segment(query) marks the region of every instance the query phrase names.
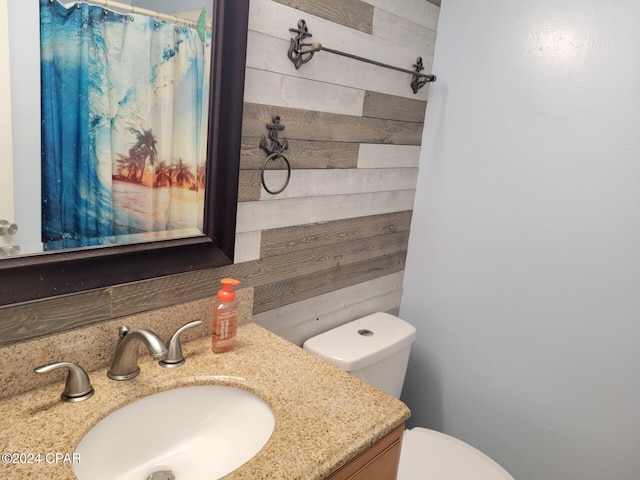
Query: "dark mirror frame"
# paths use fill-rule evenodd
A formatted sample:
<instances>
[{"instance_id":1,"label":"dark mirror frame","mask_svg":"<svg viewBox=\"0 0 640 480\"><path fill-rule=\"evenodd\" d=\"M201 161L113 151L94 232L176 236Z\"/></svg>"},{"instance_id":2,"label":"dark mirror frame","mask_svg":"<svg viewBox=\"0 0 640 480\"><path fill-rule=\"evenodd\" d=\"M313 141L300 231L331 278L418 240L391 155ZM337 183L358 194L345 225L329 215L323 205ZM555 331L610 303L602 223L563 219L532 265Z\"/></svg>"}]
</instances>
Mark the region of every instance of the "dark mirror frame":
<instances>
[{"instance_id":1,"label":"dark mirror frame","mask_svg":"<svg viewBox=\"0 0 640 480\"><path fill-rule=\"evenodd\" d=\"M0 259L0 306L68 294L157 277L226 265L233 263L235 237L246 53L249 5L249 0L214 0L214 6L207 162L207 176L203 235L189 238L164 240L144 243L91 248Z\"/></svg>"}]
</instances>

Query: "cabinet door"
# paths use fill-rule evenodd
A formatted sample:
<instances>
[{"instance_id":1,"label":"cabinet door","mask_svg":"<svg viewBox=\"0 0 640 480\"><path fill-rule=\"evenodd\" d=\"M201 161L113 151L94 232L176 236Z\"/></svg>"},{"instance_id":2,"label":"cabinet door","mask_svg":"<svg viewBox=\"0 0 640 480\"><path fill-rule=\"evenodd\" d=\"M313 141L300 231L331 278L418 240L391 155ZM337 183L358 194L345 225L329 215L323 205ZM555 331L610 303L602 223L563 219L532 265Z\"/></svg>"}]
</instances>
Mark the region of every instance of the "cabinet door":
<instances>
[{"instance_id":1,"label":"cabinet door","mask_svg":"<svg viewBox=\"0 0 640 480\"><path fill-rule=\"evenodd\" d=\"M402 437L404 430L404 424L402 424L366 450L357 456L327 478L327 480L395 480L397 476Z\"/></svg>"}]
</instances>

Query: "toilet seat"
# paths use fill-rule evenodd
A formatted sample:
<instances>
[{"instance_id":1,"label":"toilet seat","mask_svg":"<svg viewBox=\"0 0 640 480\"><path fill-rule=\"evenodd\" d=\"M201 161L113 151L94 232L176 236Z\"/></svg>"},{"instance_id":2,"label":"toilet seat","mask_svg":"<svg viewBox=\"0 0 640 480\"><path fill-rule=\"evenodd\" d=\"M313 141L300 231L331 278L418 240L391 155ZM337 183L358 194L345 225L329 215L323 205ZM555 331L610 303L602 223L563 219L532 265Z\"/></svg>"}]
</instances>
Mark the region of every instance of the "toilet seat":
<instances>
[{"instance_id":1,"label":"toilet seat","mask_svg":"<svg viewBox=\"0 0 640 480\"><path fill-rule=\"evenodd\" d=\"M451 436L429 429L417 427L409 430L405 430L403 438L397 480L422 480L426 479L449 480L515 480L502 467L486 455L468 444Z\"/></svg>"}]
</instances>

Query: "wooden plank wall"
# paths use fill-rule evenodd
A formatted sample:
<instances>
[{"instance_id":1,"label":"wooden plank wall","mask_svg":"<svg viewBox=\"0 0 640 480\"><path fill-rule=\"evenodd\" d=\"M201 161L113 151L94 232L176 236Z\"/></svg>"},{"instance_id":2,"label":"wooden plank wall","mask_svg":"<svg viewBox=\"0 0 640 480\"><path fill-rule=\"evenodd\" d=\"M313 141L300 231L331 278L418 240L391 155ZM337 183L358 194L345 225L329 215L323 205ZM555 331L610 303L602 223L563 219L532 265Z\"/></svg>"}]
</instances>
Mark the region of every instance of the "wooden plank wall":
<instances>
[{"instance_id":1,"label":"wooden plank wall","mask_svg":"<svg viewBox=\"0 0 640 480\"><path fill-rule=\"evenodd\" d=\"M293 27L304 17L314 40L329 47L409 69L420 55L429 74L435 42L439 0L251 0L248 45L235 265L163 278L74 295L71 299L53 299L0 309L0 343L9 343L215 294L217 279L231 275L254 287L254 321L299 344L310 335L376 310L395 311L399 305L417 173L428 86L414 95L409 85L411 76L324 52L318 53L297 71L286 55ZM267 155L257 147L273 115L279 115L286 129L279 136L288 138L292 175L286 191L272 196L260 187L260 169ZM274 188L281 184L281 170L266 175Z\"/></svg>"},{"instance_id":2,"label":"wooden plank wall","mask_svg":"<svg viewBox=\"0 0 640 480\"><path fill-rule=\"evenodd\" d=\"M237 223L239 235L251 236L238 256L256 263L245 276L255 288L254 320L299 345L309 336L376 310L394 311L399 305L427 97L426 87L415 96L409 86L411 76L324 52L318 53L297 71L284 54L273 55L273 51L286 52L292 34L287 30L304 17L313 39L328 47L410 69L420 55L429 71L431 65L439 7L424 0L252 0L243 133L244 151L241 168L241 198ZM289 185L283 193L273 197L260 187L260 167L266 155L256 147L274 113L280 116L290 143L288 155L294 168ZM259 250L259 260L250 258ZM274 186L281 180L274 175Z\"/></svg>"}]
</instances>

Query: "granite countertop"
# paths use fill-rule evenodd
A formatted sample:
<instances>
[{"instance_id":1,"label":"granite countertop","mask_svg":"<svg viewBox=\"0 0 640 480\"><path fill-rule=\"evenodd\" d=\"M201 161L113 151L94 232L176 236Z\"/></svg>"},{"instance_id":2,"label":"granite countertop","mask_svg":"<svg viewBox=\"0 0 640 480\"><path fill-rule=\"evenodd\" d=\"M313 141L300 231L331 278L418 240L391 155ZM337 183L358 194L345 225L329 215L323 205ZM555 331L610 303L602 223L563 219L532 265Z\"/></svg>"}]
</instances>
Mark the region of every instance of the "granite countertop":
<instances>
[{"instance_id":1,"label":"granite countertop","mask_svg":"<svg viewBox=\"0 0 640 480\"><path fill-rule=\"evenodd\" d=\"M251 391L266 400L274 411L276 421L273 434L262 450L248 462L223 478L228 479L319 479L324 478L406 420L411 414L405 405L255 324L238 326L238 345L235 351L216 355L211 352L209 336L182 345L187 364L177 369L162 369L148 356L140 358L141 375L124 383L108 380L105 369L89 373L96 393L93 397L81 403L66 403L59 400L64 384L56 384L34 390L0 401L0 416L2 423L0 442L2 453L35 454L59 453L72 455L75 446L91 427L110 412L148 394L180 386L203 384L231 385ZM53 480L75 478L70 463L6 464L3 456L0 478L12 479L33 478Z\"/></svg>"}]
</instances>

